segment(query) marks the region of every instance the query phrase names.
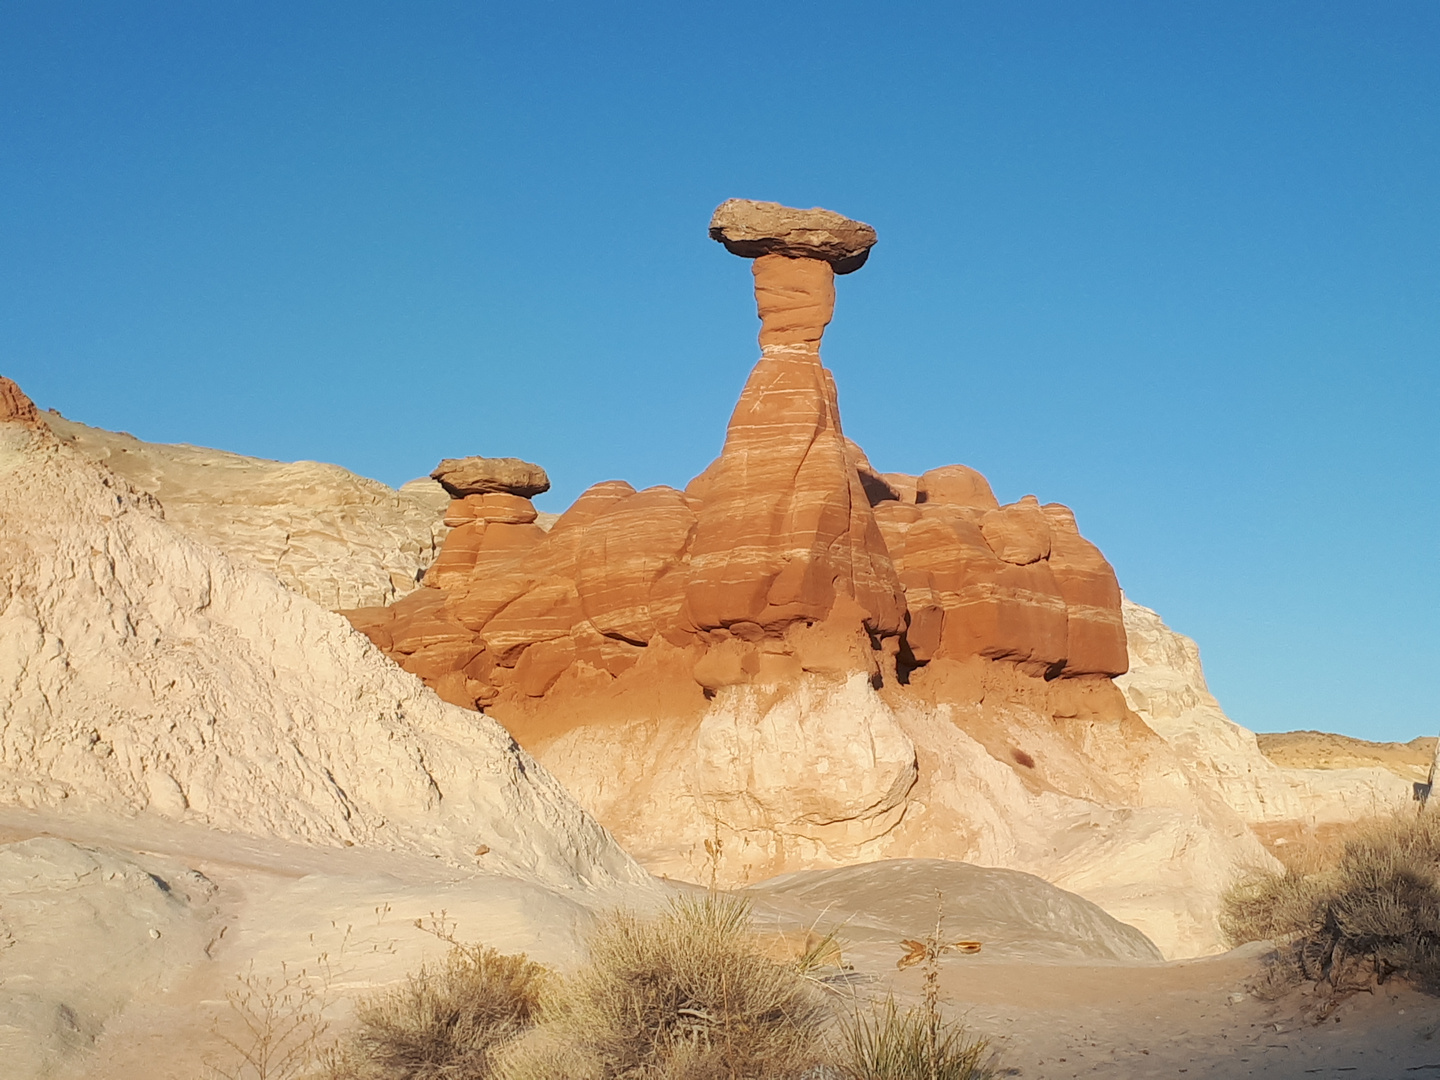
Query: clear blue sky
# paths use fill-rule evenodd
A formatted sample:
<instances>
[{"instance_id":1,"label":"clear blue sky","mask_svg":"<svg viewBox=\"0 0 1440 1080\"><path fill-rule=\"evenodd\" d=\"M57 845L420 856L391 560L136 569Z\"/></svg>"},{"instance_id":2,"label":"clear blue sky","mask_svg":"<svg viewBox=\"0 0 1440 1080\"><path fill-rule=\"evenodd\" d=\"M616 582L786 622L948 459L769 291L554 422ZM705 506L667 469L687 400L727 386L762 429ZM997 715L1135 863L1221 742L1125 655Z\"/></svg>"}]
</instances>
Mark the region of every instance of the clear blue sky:
<instances>
[{"instance_id":1,"label":"clear blue sky","mask_svg":"<svg viewBox=\"0 0 1440 1080\"><path fill-rule=\"evenodd\" d=\"M1071 505L1133 596L1200 641L1212 686L1234 718L1261 731L1311 726L1382 739L1436 731L1440 332L1440 3L1422 2L707 4L11 3L0 6L0 367L43 405L95 425L270 457L329 460L394 484L428 471L442 455L518 455L545 464L556 485L541 505L557 510L595 480L682 484L717 454L729 412L757 351L748 266L705 238L709 212L730 195L826 206L875 224L881 241L865 269L841 281L838 317L825 341L848 431L883 469L913 471L960 461L986 472L1003 500L1030 493Z\"/></svg>"}]
</instances>

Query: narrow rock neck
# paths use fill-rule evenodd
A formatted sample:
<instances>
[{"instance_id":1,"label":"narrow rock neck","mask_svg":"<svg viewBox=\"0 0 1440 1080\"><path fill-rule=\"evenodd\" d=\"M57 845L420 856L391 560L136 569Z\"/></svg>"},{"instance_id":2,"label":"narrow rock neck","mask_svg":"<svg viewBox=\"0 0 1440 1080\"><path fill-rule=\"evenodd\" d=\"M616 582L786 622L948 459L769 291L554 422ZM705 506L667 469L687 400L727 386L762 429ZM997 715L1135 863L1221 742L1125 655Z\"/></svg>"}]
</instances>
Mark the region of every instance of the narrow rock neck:
<instances>
[{"instance_id":1,"label":"narrow rock neck","mask_svg":"<svg viewBox=\"0 0 1440 1080\"><path fill-rule=\"evenodd\" d=\"M822 336L833 315L835 299L834 272L829 263L819 259L793 258L774 254L757 257L752 264L758 313L763 324L758 339L763 351L773 346L799 346L817 354Z\"/></svg>"}]
</instances>

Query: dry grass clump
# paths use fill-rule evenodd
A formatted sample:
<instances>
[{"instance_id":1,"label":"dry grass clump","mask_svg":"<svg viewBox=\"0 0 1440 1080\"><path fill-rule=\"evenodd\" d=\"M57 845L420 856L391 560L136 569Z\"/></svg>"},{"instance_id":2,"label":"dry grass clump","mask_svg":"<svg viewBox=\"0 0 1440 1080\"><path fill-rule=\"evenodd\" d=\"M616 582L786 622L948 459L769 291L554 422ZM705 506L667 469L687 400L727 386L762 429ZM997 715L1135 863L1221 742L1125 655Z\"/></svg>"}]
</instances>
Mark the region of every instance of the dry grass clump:
<instances>
[{"instance_id":1,"label":"dry grass clump","mask_svg":"<svg viewBox=\"0 0 1440 1080\"><path fill-rule=\"evenodd\" d=\"M483 1080L493 1075L493 1059L497 1051L534 1025L540 1013L542 994L551 977L548 970L520 955L505 955L489 948L455 943L440 966L422 966L404 985L361 1002L357 1010L357 1027L329 1070L330 1080Z\"/></svg>"},{"instance_id":2,"label":"dry grass clump","mask_svg":"<svg viewBox=\"0 0 1440 1080\"><path fill-rule=\"evenodd\" d=\"M650 920L619 912L602 921L591 937L589 962L549 998L541 1025L532 1036L516 1044L499 1072L507 1080L670 1080L773 1080L798 1077L815 1063L825 1011L813 986L795 970L759 955L746 903L711 893L703 898L675 900L667 911Z\"/></svg>"},{"instance_id":3,"label":"dry grass clump","mask_svg":"<svg viewBox=\"0 0 1440 1080\"><path fill-rule=\"evenodd\" d=\"M1352 835L1337 858L1307 872L1296 869L1254 875L1232 888L1225 901L1221 923L1232 944L1271 939L1284 945L1280 957L1301 977L1344 989L1399 975L1431 991L1440 991L1440 814L1432 810L1413 817L1405 815L1379 822Z\"/></svg>"},{"instance_id":4,"label":"dry grass clump","mask_svg":"<svg viewBox=\"0 0 1440 1080\"><path fill-rule=\"evenodd\" d=\"M994 1074L989 1064L992 1054L987 1040L971 1036L961 1024L945 1020L936 1009L925 1006L900 1011L892 997L866 1015L860 1013L842 1026L840 1050L834 1063L845 1080L983 1080Z\"/></svg>"}]
</instances>

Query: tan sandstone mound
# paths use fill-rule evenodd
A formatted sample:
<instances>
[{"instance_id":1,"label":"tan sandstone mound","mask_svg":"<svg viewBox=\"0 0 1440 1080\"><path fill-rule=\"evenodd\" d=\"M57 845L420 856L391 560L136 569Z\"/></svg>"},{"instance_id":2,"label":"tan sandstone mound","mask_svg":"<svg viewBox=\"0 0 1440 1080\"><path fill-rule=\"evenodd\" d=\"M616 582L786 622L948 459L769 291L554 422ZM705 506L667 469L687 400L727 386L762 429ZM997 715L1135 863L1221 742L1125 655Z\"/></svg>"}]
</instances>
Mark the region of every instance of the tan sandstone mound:
<instances>
[{"instance_id":1,"label":"tan sandstone mound","mask_svg":"<svg viewBox=\"0 0 1440 1080\"><path fill-rule=\"evenodd\" d=\"M286 585L330 610L388 603L413 591L439 552L447 530L441 521L450 499L439 484L429 479L413 481L397 490L329 463L272 461L194 446L157 444L92 427L47 412L48 425L62 442L103 465L160 502L166 521L192 539L224 551L229 557L267 570Z\"/></svg>"},{"instance_id":2,"label":"tan sandstone mound","mask_svg":"<svg viewBox=\"0 0 1440 1080\"><path fill-rule=\"evenodd\" d=\"M474 868L478 849L487 851L485 867L564 887L643 880L643 874L598 825L493 720L445 704L389 662L346 622L262 572L191 539L167 523L153 499L45 430L20 419L0 423L0 804L71 812L92 819L146 815L249 835L338 848L352 844L432 856L452 866Z\"/></svg>"},{"instance_id":3,"label":"tan sandstone mound","mask_svg":"<svg viewBox=\"0 0 1440 1080\"><path fill-rule=\"evenodd\" d=\"M1333 770L1384 768L1411 782L1426 782L1436 754L1436 736L1422 736L1405 743L1371 741L1325 732L1304 730L1257 734L1258 748L1270 760L1285 768Z\"/></svg>"}]
</instances>

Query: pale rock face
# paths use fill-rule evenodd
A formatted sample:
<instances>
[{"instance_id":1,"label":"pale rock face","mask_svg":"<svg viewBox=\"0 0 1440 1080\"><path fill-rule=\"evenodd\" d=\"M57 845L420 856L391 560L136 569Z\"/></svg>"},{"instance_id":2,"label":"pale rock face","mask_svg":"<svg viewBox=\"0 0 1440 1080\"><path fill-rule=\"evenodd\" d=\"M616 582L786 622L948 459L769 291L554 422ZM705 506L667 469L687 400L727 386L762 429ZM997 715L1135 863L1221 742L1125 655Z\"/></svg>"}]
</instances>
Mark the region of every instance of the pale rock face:
<instances>
[{"instance_id":1,"label":"pale rock face","mask_svg":"<svg viewBox=\"0 0 1440 1080\"><path fill-rule=\"evenodd\" d=\"M484 867L561 887L644 881L644 874L554 780L489 719L443 703L417 679L396 667L343 619L279 584L274 577L190 539L163 519L152 498L42 430L0 423L0 805L63 809L90 815L147 815L245 834L334 847L352 844L431 856L473 870L478 846L489 848Z\"/></svg>"},{"instance_id":2,"label":"pale rock face","mask_svg":"<svg viewBox=\"0 0 1440 1080\"><path fill-rule=\"evenodd\" d=\"M536 754L652 872L687 880L746 886L782 873L899 858L941 858L1025 871L1079 894L1147 934L1168 957L1193 956L1222 949L1217 919L1221 896L1240 868L1275 864L1241 819L1205 786L1192 783L1174 751L1132 719L1136 731L1082 719L1083 738L1058 730L1054 717L1019 704L928 705L913 699L886 700L862 675L840 680L810 675L790 687L724 686L698 723L660 714L626 723L576 727L536 746ZM1035 764L1028 769L967 733L966 728L1002 731L1007 745L1027 748Z\"/></svg>"},{"instance_id":3,"label":"pale rock face","mask_svg":"<svg viewBox=\"0 0 1440 1080\"><path fill-rule=\"evenodd\" d=\"M396 490L333 465L310 462L283 463L191 446L153 444L45 414L52 431L63 441L160 501L167 521L189 537L222 550L231 557L268 570L288 586L328 609L339 610L390 603L414 590L426 568L434 561L448 531L441 522L450 499L434 480L413 481Z\"/></svg>"},{"instance_id":4,"label":"pale rock face","mask_svg":"<svg viewBox=\"0 0 1440 1080\"><path fill-rule=\"evenodd\" d=\"M1309 826L1349 822L1402 807L1411 797L1411 782L1384 768L1322 769L1280 768L1260 751L1255 734L1230 720L1206 686L1197 643L1167 627L1157 613L1125 599L1122 609L1130 657L1130 672L1116 679L1132 709L1179 753L1188 770L1214 790L1250 824L1290 822Z\"/></svg>"},{"instance_id":5,"label":"pale rock face","mask_svg":"<svg viewBox=\"0 0 1440 1080\"><path fill-rule=\"evenodd\" d=\"M890 830L904 812L905 800L917 778L915 748L891 711L871 690L865 675L854 675L840 684L807 674L792 691L771 702L775 694L757 686L727 686L701 723L695 743L693 787L703 812L738 832L776 833L780 839L801 838L834 850L855 849Z\"/></svg>"},{"instance_id":6,"label":"pale rock face","mask_svg":"<svg viewBox=\"0 0 1440 1080\"><path fill-rule=\"evenodd\" d=\"M217 931L206 922L213 911L214 884L194 870L140 864L126 854L77 845L50 836L0 845L0 941L7 977L0 984L0 1049L7 1077L50 1077L68 1057L91 1048L107 1022L133 998L170 988L188 971L208 962L206 947Z\"/></svg>"}]
</instances>

